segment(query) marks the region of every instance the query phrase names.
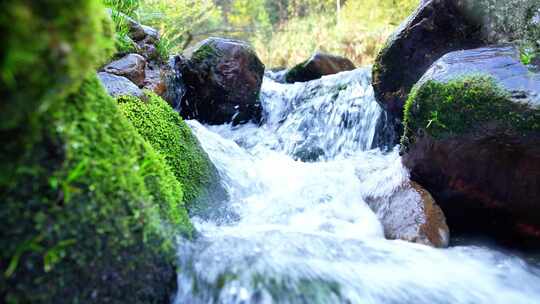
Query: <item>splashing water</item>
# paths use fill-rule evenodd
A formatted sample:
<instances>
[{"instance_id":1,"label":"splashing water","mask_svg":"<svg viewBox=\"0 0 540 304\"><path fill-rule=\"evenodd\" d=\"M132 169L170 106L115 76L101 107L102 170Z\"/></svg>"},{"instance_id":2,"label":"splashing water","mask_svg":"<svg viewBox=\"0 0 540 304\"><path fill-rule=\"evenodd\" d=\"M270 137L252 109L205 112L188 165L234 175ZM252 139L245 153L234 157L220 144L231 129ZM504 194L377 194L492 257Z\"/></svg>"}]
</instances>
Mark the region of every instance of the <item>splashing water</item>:
<instances>
[{"instance_id":1,"label":"splashing water","mask_svg":"<svg viewBox=\"0 0 540 304\"><path fill-rule=\"evenodd\" d=\"M247 125L239 127L224 126L206 127L195 121L188 122L219 171L231 197L229 209L234 213L232 221L192 219L200 235L194 242L183 241L179 247L180 269L178 278L179 288L175 303L434 303L527 303L540 302L540 270L517 257L479 246L461 246L443 250L406 242L385 240L382 227L377 217L365 203L367 197L388 196L409 179L396 150L385 153L372 148L376 122L382 111L373 98L369 69L359 69L310 82L285 85L265 79L261 96L267 119L263 126Z\"/></svg>"}]
</instances>

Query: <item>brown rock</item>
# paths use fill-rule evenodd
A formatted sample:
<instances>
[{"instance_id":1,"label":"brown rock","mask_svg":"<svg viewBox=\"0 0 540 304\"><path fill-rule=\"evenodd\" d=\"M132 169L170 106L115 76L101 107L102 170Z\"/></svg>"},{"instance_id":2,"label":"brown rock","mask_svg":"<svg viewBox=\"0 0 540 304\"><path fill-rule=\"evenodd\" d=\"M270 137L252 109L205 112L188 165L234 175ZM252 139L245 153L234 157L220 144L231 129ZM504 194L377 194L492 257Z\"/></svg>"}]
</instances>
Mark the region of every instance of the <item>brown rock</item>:
<instances>
[{"instance_id":1,"label":"brown rock","mask_svg":"<svg viewBox=\"0 0 540 304\"><path fill-rule=\"evenodd\" d=\"M129 54L119 59L114 61L105 66L103 69L105 72L119 76L122 76L127 78L140 87L144 86L146 61L145 58L140 55L136 54Z\"/></svg>"},{"instance_id":2,"label":"brown rock","mask_svg":"<svg viewBox=\"0 0 540 304\"><path fill-rule=\"evenodd\" d=\"M418 184L414 182L407 182L386 197L372 197L365 199L370 207L377 215L383 226L386 238L391 239L398 239L431 246L441 248L447 247L449 243L449 231L444 214L431 195L423 188Z\"/></svg>"},{"instance_id":3,"label":"brown rock","mask_svg":"<svg viewBox=\"0 0 540 304\"><path fill-rule=\"evenodd\" d=\"M287 83L304 82L321 78L322 76L336 74L340 72L354 70L355 68L354 64L348 59L344 57L317 52L309 59L304 62L297 65L289 70L285 75L285 80Z\"/></svg>"},{"instance_id":4,"label":"brown rock","mask_svg":"<svg viewBox=\"0 0 540 304\"><path fill-rule=\"evenodd\" d=\"M540 245L540 75L522 64L519 59L519 51L512 47L489 47L449 53L436 62L422 78L417 88L417 94L406 112L409 118L405 126L403 163L410 170L411 178L430 191L442 208L453 231L459 233L489 235L510 245ZM440 113L433 124L429 125L430 115L435 112ZM444 115L451 110L453 115ZM485 78L477 78L483 74Z\"/></svg>"},{"instance_id":5,"label":"brown rock","mask_svg":"<svg viewBox=\"0 0 540 304\"><path fill-rule=\"evenodd\" d=\"M218 38L209 38L187 52L182 56L175 56L175 68L185 85L185 94L180 95L181 101L174 102L180 106L180 112L183 117L189 119L196 119L203 123L220 124L232 122L236 124L251 121L260 122L262 111L259 98L259 94L265 67L250 46L244 42L234 40Z\"/></svg>"}]
</instances>

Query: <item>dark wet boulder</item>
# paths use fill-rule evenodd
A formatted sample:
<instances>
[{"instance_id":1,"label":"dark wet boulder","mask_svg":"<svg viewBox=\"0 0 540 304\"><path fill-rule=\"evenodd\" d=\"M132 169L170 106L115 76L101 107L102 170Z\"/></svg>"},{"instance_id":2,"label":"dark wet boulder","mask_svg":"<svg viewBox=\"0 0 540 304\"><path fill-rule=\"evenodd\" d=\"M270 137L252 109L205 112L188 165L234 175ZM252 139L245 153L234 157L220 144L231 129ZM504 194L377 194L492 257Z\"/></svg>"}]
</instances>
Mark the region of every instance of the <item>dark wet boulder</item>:
<instances>
[{"instance_id":1,"label":"dark wet boulder","mask_svg":"<svg viewBox=\"0 0 540 304\"><path fill-rule=\"evenodd\" d=\"M396 189L392 193L379 197L368 197L366 201L370 207L377 215L383 226L385 237L389 239L396 239L442 248L448 247L450 236L450 232L446 222L446 217L429 192L415 182L405 182L402 186Z\"/></svg>"},{"instance_id":2,"label":"dark wet boulder","mask_svg":"<svg viewBox=\"0 0 540 304\"><path fill-rule=\"evenodd\" d=\"M106 65L103 69L105 72L119 76L123 76L127 78L140 87L144 86L145 75L146 61L144 57L138 54L129 54Z\"/></svg>"},{"instance_id":3,"label":"dark wet boulder","mask_svg":"<svg viewBox=\"0 0 540 304\"><path fill-rule=\"evenodd\" d=\"M259 95L265 67L249 45L241 41L217 38L208 38L182 56L176 56L174 66L176 73L180 74L186 90L178 104L182 116L187 119L196 119L204 123L215 124L232 123L236 124L250 121L259 122L262 114L262 110L259 99Z\"/></svg>"},{"instance_id":4,"label":"dark wet boulder","mask_svg":"<svg viewBox=\"0 0 540 304\"><path fill-rule=\"evenodd\" d=\"M377 57L373 69L373 85L376 97L380 104L397 120L401 120L404 105L410 90L430 66L435 61L448 52L456 50L476 47L482 44L480 27L474 22L468 19L457 5L458 1L448 0L430 0L423 2L407 21L391 36Z\"/></svg>"},{"instance_id":5,"label":"dark wet boulder","mask_svg":"<svg viewBox=\"0 0 540 304\"><path fill-rule=\"evenodd\" d=\"M540 74L530 70L521 63L517 49L510 47L490 47L449 53L436 62L426 73L412 92L405 107L405 133L402 139L403 163L410 170L412 179L426 188L435 198L445 213L451 230L469 233L486 233L503 240L522 240L540 244Z\"/></svg>"},{"instance_id":6,"label":"dark wet boulder","mask_svg":"<svg viewBox=\"0 0 540 304\"><path fill-rule=\"evenodd\" d=\"M355 66L350 60L344 57L338 56L317 52L312 57L288 70L285 75L285 82L289 83L310 81L321 78L322 76L336 74L340 72L354 70Z\"/></svg>"},{"instance_id":7,"label":"dark wet boulder","mask_svg":"<svg viewBox=\"0 0 540 304\"><path fill-rule=\"evenodd\" d=\"M110 96L115 97L124 96L126 95L138 97L143 97L143 91L127 78L104 72L99 72L98 75L102 85L104 86Z\"/></svg>"},{"instance_id":8,"label":"dark wet boulder","mask_svg":"<svg viewBox=\"0 0 540 304\"><path fill-rule=\"evenodd\" d=\"M403 115L403 107L410 91L413 86L434 62L447 53L454 51L502 43L515 43L528 52L538 51L540 35L537 20L540 20L540 1L522 1L518 0L506 1L476 0L427 0L421 2L419 7L398 29L389 39L378 55L373 68L373 84L376 98L394 120L400 134L401 129L400 125Z\"/></svg>"}]
</instances>

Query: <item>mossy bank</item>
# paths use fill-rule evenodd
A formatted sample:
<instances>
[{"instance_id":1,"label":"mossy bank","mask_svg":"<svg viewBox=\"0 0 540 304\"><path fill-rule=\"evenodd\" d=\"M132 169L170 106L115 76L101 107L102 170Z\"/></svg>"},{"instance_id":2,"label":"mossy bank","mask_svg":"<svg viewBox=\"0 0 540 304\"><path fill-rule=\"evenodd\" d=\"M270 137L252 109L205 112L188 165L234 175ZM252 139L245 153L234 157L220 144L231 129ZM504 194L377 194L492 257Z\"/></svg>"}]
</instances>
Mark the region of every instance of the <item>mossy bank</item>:
<instances>
[{"instance_id":1,"label":"mossy bank","mask_svg":"<svg viewBox=\"0 0 540 304\"><path fill-rule=\"evenodd\" d=\"M0 59L0 91L3 97L0 114L0 132L2 143L0 150L0 196L4 204L0 210L1 245L0 262L0 297L4 303L161 303L169 302L176 286L175 246L179 236L190 237L193 232L184 203L184 198L194 199L199 193L190 182L192 178L204 179L208 170L192 164L190 160L206 158L187 128L179 135L186 140L178 150L164 143L157 145L150 131L144 132L121 112L115 100L107 95L95 74L95 68L111 55L113 30L103 8L98 0L74 1L63 0L45 4L38 1L8 1L0 5L0 27L5 43ZM156 117L168 114L161 107L147 109ZM175 155L172 162L168 152L190 152L188 159ZM178 164L172 171L171 164Z\"/></svg>"},{"instance_id":2,"label":"mossy bank","mask_svg":"<svg viewBox=\"0 0 540 304\"><path fill-rule=\"evenodd\" d=\"M142 136L152 145L154 149L164 156L167 163L178 180L183 185L184 195L184 201L189 211L194 214L206 214L211 203L222 201L227 197L226 192L220 184L217 170L210 161L206 153L201 147L197 139L178 113L173 110L166 102L152 92L147 91L145 103L135 97L127 96L118 98L119 105L122 112L131 122Z\"/></svg>"}]
</instances>

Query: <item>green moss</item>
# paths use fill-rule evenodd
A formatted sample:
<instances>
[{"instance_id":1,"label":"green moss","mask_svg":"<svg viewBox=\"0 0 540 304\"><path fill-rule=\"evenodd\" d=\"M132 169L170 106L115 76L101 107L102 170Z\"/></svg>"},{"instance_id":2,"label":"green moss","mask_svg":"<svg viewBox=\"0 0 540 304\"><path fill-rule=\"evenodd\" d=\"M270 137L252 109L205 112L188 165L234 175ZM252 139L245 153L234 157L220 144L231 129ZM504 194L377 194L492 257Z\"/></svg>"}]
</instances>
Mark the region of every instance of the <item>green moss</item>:
<instances>
[{"instance_id":1,"label":"green moss","mask_svg":"<svg viewBox=\"0 0 540 304\"><path fill-rule=\"evenodd\" d=\"M207 42L203 44L195 50L191 57L191 59L195 62L200 63L206 60L213 58L217 58L223 55L220 52L216 47L212 41L207 41Z\"/></svg>"},{"instance_id":2,"label":"green moss","mask_svg":"<svg viewBox=\"0 0 540 304\"><path fill-rule=\"evenodd\" d=\"M215 192L219 190L219 181L215 168L193 134L191 130L177 113L164 101L153 93L147 92L148 101L143 102L134 97L119 97L120 108L125 115L132 123L138 131L158 152L162 154L178 180L183 185L184 193L184 200L190 210L201 209L205 207L204 200L213 200Z\"/></svg>"},{"instance_id":3,"label":"green moss","mask_svg":"<svg viewBox=\"0 0 540 304\"><path fill-rule=\"evenodd\" d=\"M0 5L0 31L2 35L2 50L0 58L0 94L2 98L0 105L0 130L16 128L31 115L44 111L55 99L59 99L76 90L88 71L112 52L112 45L106 36L112 36L112 30L106 20L105 13L99 1L72 1L68 0L46 1L24 1L2 1Z\"/></svg>"},{"instance_id":4,"label":"green moss","mask_svg":"<svg viewBox=\"0 0 540 304\"><path fill-rule=\"evenodd\" d=\"M425 133L439 139L445 138L474 131L487 123L494 123L501 127L521 133L536 131L540 131L540 110L510 100L510 96L488 76L477 75L460 78L444 83L433 81L428 81L413 89L405 106L404 115L404 122L405 132L401 143L405 147L414 142L414 137L421 133Z\"/></svg>"},{"instance_id":5,"label":"green moss","mask_svg":"<svg viewBox=\"0 0 540 304\"><path fill-rule=\"evenodd\" d=\"M13 302L34 301L52 303L90 302L93 292L98 292L98 300L107 298L134 303L158 302L169 297L167 286L174 277L174 238L179 233L190 235L192 229L182 202L182 188L162 158L137 132L117 108L115 101L106 94L94 75L82 85L79 93L72 95L39 120L49 125L41 143L25 153L14 180L2 190L3 206L0 218L2 225L2 263L9 265L2 275L1 293Z\"/></svg>"},{"instance_id":6,"label":"green moss","mask_svg":"<svg viewBox=\"0 0 540 304\"><path fill-rule=\"evenodd\" d=\"M131 124L120 112L115 101L107 95L94 74L96 66L110 54L111 34L101 14L103 9L98 0L74 1L2 1L0 25L5 43L1 54L0 89L3 97L0 114L0 196L2 203L0 210L0 301L4 303L166 303L175 287L174 242L178 234L191 235L192 228L182 201L182 188L163 158L142 138Z\"/></svg>"}]
</instances>

